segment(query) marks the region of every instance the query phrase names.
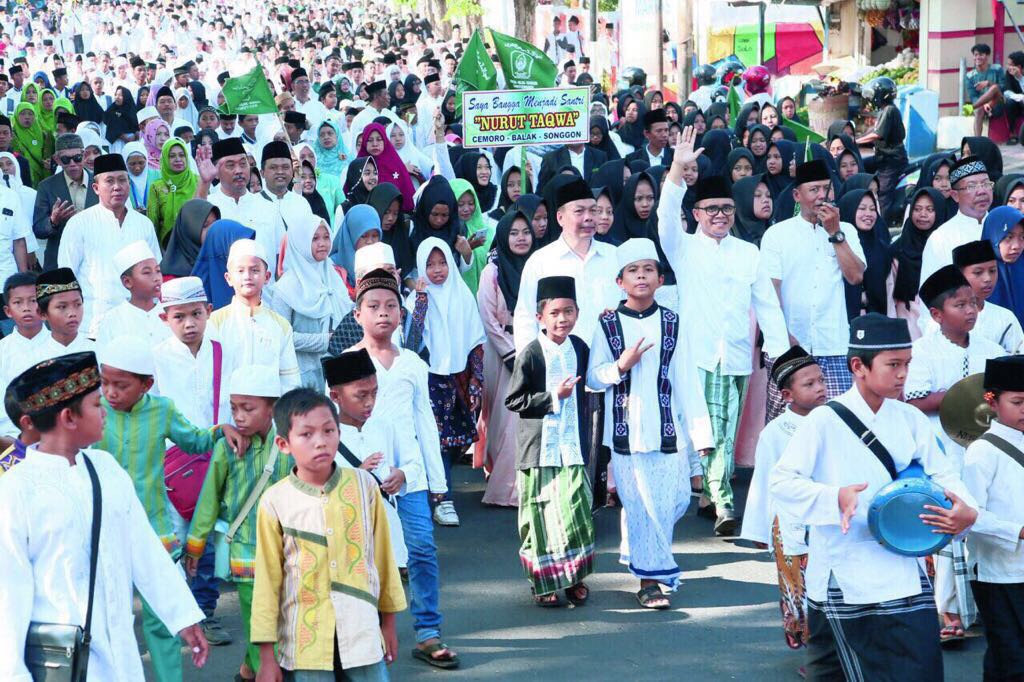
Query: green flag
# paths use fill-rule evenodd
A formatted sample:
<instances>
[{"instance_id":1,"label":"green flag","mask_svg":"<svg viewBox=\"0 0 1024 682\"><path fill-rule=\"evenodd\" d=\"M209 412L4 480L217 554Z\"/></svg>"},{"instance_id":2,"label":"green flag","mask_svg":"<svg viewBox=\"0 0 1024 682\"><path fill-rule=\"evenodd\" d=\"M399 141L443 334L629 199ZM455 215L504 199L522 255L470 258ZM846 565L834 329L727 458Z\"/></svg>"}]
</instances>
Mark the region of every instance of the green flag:
<instances>
[{"instance_id":1,"label":"green flag","mask_svg":"<svg viewBox=\"0 0 1024 682\"><path fill-rule=\"evenodd\" d=\"M278 113L278 108L265 76L260 66L256 66L253 70L242 76L227 79L224 84L222 90L225 100L224 104L219 108L219 113L241 115L271 113Z\"/></svg>"},{"instance_id":2,"label":"green flag","mask_svg":"<svg viewBox=\"0 0 1024 682\"><path fill-rule=\"evenodd\" d=\"M729 120L734 125L737 120L742 107L740 99L735 87L730 85L727 98L729 113Z\"/></svg>"},{"instance_id":3,"label":"green flag","mask_svg":"<svg viewBox=\"0 0 1024 682\"><path fill-rule=\"evenodd\" d=\"M796 121L780 117L781 125L793 131L796 137L798 142L802 142L809 141L813 143L818 143L823 142L825 138L810 128Z\"/></svg>"},{"instance_id":4,"label":"green flag","mask_svg":"<svg viewBox=\"0 0 1024 682\"><path fill-rule=\"evenodd\" d=\"M467 44L454 76L456 83L456 94L455 98L456 116L461 116L462 93L467 91L480 90L497 90L497 71L487 51L479 31L476 30Z\"/></svg>"},{"instance_id":5,"label":"green flag","mask_svg":"<svg viewBox=\"0 0 1024 682\"><path fill-rule=\"evenodd\" d=\"M531 44L496 31L490 30L492 39L505 79L508 89L525 89L548 88L556 86L557 70L556 65L543 51Z\"/></svg>"}]
</instances>

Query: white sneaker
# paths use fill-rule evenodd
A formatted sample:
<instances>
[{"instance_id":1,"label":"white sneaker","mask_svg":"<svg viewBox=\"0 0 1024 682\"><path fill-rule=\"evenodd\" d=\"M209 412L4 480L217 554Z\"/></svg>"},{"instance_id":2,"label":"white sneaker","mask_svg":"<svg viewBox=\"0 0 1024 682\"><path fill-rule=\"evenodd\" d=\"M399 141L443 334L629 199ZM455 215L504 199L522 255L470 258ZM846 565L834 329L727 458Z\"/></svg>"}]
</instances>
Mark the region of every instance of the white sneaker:
<instances>
[{"instance_id":1,"label":"white sneaker","mask_svg":"<svg viewBox=\"0 0 1024 682\"><path fill-rule=\"evenodd\" d=\"M460 526L460 520L456 512L453 502L446 500L441 502L434 508L433 517L434 521L439 525L444 526Z\"/></svg>"}]
</instances>

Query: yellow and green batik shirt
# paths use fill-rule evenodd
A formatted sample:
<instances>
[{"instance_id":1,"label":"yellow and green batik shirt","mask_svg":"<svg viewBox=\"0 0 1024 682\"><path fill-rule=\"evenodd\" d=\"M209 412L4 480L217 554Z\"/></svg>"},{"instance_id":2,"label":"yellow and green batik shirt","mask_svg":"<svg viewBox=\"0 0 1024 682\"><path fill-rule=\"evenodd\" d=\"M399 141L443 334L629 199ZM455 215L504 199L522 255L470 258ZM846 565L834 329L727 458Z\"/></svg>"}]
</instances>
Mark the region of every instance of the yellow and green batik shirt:
<instances>
[{"instance_id":1,"label":"yellow and green batik shirt","mask_svg":"<svg viewBox=\"0 0 1024 682\"><path fill-rule=\"evenodd\" d=\"M291 670L332 670L335 641L343 669L375 664L383 659L384 650L378 614L398 612L407 607L392 549L386 513L378 485L369 472L337 466L322 489L303 482L293 473L266 491L260 501L257 522L256 567L252 607L250 641L255 644L276 642L281 667Z\"/></svg>"},{"instance_id":2,"label":"yellow and green batik shirt","mask_svg":"<svg viewBox=\"0 0 1024 682\"><path fill-rule=\"evenodd\" d=\"M219 518L230 524L236 519L251 492L255 488L271 458L276 431L272 426L265 439L255 434L243 458L236 457L224 439L218 441L213 450L210 465L194 512L184 552L197 560L202 556L211 531ZM254 505L240 525L229 547L230 570L232 582L249 582L253 581L256 546L256 519L259 505ZM279 451L267 487L287 477L293 465L292 457Z\"/></svg>"},{"instance_id":3,"label":"yellow and green batik shirt","mask_svg":"<svg viewBox=\"0 0 1024 682\"><path fill-rule=\"evenodd\" d=\"M103 439L91 447L110 452L132 479L139 499L153 528L170 554L175 555L180 548L180 542L175 535L168 510L170 506L164 479L164 465L167 439L187 453L198 454L211 451L215 441L215 429L200 429L187 420L178 410L171 399L146 394L127 412L115 411L104 397L102 404L106 411Z\"/></svg>"}]
</instances>

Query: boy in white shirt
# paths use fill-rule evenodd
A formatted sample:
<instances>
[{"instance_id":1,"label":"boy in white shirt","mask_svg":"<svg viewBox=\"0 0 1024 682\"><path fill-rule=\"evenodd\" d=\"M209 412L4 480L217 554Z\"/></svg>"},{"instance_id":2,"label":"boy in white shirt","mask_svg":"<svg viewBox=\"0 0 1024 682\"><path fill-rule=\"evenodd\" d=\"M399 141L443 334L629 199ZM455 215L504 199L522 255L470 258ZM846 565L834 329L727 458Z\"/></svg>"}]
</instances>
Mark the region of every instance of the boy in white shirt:
<instances>
[{"instance_id":1,"label":"boy in white shirt","mask_svg":"<svg viewBox=\"0 0 1024 682\"><path fill-rule=\"evenodd\" d=\"M158 303L161 294L162 276L160 265L147 243L140 239L120 249L113 257L115 269L120 272L121 283L129 293L129 299L110 309L100 320L97 329L97 342L102 348L111 340L123 336L140 336L155 345L171 334L160 318L161 309Z\"/></svg>"},{"instance_id":2,"label":"boy in white shirt","mask_svg":"<svg viewBox=\"0 0 1024 682\"><path fill-rule=\"evenodd\" d=\"M953 263L961 272L970 284L977 301L978 315L974 333L997 343L1009 354L1019 353L1024 342L1024 330L1012 311L986 300L992 295L999 277L995 251L990 241L986 239L967 243L953 249ZM935 322L929 319L929 325L935 327Z\"/></svg>"},{"instance_id":3,"label":"boy in white shirt","mask_svg":"<svg viewBox=\"0 0 1024 682\"><path fill-rule=\"evenodd\" d=\"M11 333L0 339L0 395L5 394L8 383L23 369L25 358L31 355L33 346L47 336L36 300L36 285L37 275L32 272L15 273L5 280L3 290L3 304L4 314L13 321L15 326ZM5 411L0 410L0 451L10 445L21 429L9 419Z\"/></svg>"}]
</instances>

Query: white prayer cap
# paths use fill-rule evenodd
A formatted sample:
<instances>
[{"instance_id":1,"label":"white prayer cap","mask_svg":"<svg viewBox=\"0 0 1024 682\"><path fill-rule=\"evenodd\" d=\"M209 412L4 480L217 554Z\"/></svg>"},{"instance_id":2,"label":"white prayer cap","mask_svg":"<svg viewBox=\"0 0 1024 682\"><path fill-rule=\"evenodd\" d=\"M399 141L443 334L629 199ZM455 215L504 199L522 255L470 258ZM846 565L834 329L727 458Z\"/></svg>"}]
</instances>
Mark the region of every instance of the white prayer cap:
<instances>
[{"instance_id":1,"label":"white prayer cap","mask_svg":"<svg viewBox=\"0 0 1024 682\"><path fill-rule=\"evenodd\" d=\"M126 272L135 265L147 259L155 259L155 256L147 243L141 240L137 240L120 249L113 257L116 272L120 274Z\"/></svg>"},{"instance_id":2,"label":"white prayer cap","mask_svg":"<svg viewBox=\"0 0 1024 682\"><path fill-rule=\"evenodd\" d=\"M99 364L141 375L152 376L156 373L149 340L139 336L124 335L113 339L100 349L98 355Z\"/></svg>"},{"instance_id":3,"label":"white prayer cap","mask_svg":"<svg viewBox=\"0 0 1024 682\"><path fill-rule=\"evenodd\" d=\"M150 119L158 117L159 113L155 106L146 106L139 110L135 116L140 124Z\"/></svg>"},{"instance_id":4,"label":"white prayer cap","mask_svg":"<svg viewBox=\"0 0 1024 682\"><path fill-rule=\"evenodd\" d=\"M186 276L173 279L163 283L161 289L161 302L164 307L185 304L208 301L202 280L198 277L192 276Z\"/></svg>"},{"instance_id":5,"label":"white prayer cap","mask_svg":"<svg viewBox=\"0 0 1024 682\"><path fill-rule=\"evenodd\" d=\"M620 271L628 265L637 261L644 260L652 260L660 262L656 247L653 241L647 238L632 238L624 242L616 248L617 263Z\"/></svg>"},{"instance_id":6,"label":"white prayer cap","mask_svg":"<svg viewBox=\"0 0 1024 682\"><path fill-rule=\"evenodd\" d=\"M354 261L355 279L359 279L368 272L385 264L396 266L394 254L392 247L388 244L383 242L376 242L376 243L362 247L355 252Z\"/></svg>"},{"instance_id":7,"label":"white prayer cap","mask_svg":"<svg viewBox=\"0 0 1024 682\"><path fill-rule=\"evenodd\" d=\"M229 394L234 395L241 395L276 398L281 397L281 386L278 368L270 365L249 365L236 368L232 373L229 384Z\"/></svg>"},{"instance_id":8,"label":"white prayer cap","mask_svg":"<svg viewBox=\"0 0 1024 682\"><path fill-rule=\"evenodd\" d=\"M270 262L265 250L258 242L252 239L239 239L232 243L229 252L227 262L229 264L239 257L254 256L261 259L270 268Z\"/></svg>"}]
</instances>

